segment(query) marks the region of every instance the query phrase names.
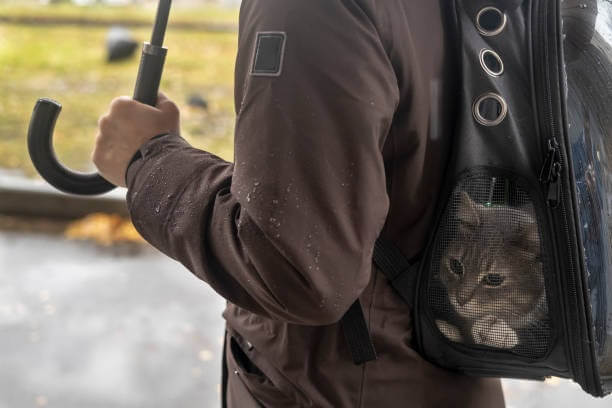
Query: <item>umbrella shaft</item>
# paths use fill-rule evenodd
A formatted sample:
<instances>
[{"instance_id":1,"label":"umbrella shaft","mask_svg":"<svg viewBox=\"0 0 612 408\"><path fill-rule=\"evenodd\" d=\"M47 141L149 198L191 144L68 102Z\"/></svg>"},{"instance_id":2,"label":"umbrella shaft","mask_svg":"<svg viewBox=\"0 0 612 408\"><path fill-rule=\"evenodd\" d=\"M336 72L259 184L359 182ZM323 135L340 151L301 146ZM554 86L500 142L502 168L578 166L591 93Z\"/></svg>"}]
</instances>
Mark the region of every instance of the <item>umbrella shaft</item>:
<instances>
[{"instance_id":1,"label":"umbrella shaft","mask_svg":"<svg viewBox=\"0 0 612 408\"><path fill-rule=\"evenodd\" d=\"M160 0L158 6L157 14L156 16L155 23L150 43L155 46L163 46L164 38L168 22L171 5L171 0Z\"/></svg>"}]
</instances>

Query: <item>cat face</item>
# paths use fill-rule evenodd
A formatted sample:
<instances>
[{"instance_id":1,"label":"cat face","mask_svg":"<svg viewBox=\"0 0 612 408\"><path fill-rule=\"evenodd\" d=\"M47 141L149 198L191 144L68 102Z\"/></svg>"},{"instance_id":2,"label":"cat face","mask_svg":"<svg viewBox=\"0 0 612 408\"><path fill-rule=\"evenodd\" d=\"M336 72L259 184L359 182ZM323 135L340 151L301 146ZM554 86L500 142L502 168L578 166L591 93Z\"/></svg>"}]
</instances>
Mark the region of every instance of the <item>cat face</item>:
<instances>
[{"instance_id":1,"label":"cat face","mask_svg":"<svg viewBox=\"0 0 612 408\"><path fill-rule=\"evenodd\" d=\"M534 308L541 306L544 295L544 282L540 252L540 240L535 217L527 212L519 209L508 207L488 207L475 203L466 193L462 193L459 202L457 215L458 221L458 238L449 244L441 259L440 278L447 290L450 302L458 314L470 320L477 320L486 316L494 316L505 321L511 328L519 328L529 324Z\"/></svg>"}]
</instances>

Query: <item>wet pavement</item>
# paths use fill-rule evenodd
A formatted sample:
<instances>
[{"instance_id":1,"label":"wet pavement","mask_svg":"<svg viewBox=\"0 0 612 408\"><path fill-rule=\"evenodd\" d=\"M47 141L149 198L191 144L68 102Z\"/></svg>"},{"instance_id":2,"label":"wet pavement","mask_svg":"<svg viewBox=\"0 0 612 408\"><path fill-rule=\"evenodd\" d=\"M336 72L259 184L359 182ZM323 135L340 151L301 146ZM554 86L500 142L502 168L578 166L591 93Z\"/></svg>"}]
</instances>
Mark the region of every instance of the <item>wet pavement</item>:
<instances>
[{"instance_id":1,"label":"wet pavement","mask_svg":"<svg viewBox=\"0 0 612 408\"><path fill-rule=\"evenodd\" d=\"M219 382L223 300L178 264L158 254L148 247L135 251L133 247L102 248L89 243L67 241L59 236L0 231L0 408L52 407L69 408L140 408L144 407L215 408L219 406ZM504 381L508 408L565 407L595 408L612 406L612 399L596 400L583 393L578 386L566 381L554 380L545 383L518 381Z\"/></svg>"},{"instance_id":2,"label":"wet pavement","mask_svg":"<svg viewBox=\"0 0 612 408\"><path fill-rule=\"evenodd\" d=\"M102 249L92 244L68 241L55 237L6 233L0 235L0 408L51 407L71 408L184 407L217 407L219 383L223 301L210 289L173 261L158 255L150 248L135 256L129 248Z\"/></svg>"}]
</instances>

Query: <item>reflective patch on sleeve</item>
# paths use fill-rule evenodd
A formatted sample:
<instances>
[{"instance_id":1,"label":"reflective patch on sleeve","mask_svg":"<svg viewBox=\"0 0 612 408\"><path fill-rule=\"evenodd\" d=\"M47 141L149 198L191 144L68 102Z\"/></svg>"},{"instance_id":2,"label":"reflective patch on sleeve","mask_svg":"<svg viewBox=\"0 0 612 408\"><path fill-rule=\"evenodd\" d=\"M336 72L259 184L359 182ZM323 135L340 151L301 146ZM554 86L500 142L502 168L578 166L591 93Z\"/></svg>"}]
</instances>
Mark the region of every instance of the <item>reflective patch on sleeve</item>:
<instances>
[{"instance_id":1,"label":"reflective patch on sleeve","mask_svg":"<svg viewBox=\"0 0 612 408\"><path fill-rule=\"evenodd\" d=\"M258 32L251 73L254 76L281 76L285 50L286 32Z\"/></svg>"}]
</instances>

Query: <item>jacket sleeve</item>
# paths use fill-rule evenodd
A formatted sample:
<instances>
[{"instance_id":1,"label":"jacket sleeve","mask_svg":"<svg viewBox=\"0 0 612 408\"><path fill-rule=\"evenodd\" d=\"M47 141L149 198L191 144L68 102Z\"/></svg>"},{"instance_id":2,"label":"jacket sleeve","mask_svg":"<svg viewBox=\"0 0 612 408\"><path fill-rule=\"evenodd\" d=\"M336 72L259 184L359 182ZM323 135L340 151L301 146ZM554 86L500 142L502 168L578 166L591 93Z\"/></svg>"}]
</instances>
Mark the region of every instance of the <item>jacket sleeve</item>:
<instances>
[{"instance_id":1,"label":"jacket sleeve","mask_svg":"<svg viewBox=\"0 0 612 408\"><path fill-rule=\"evenodd\" d=\"M144 238L161 251L181 263L230 302L255 313L296 324L325 325L337 322L368 284L371 276L373 245L384 224L388 208L384 166L381 152L398 100L397 81L374 25L356 1L324 0L244 0L241 9L235 92L237 114L234 164L192 147L177 134L152 139L141 148L142 156L127 169L128 205L135 226ZM285 42L280 76L261 76L252 74L258 32L284 32Z\"/></svg>"}]
</instances>

